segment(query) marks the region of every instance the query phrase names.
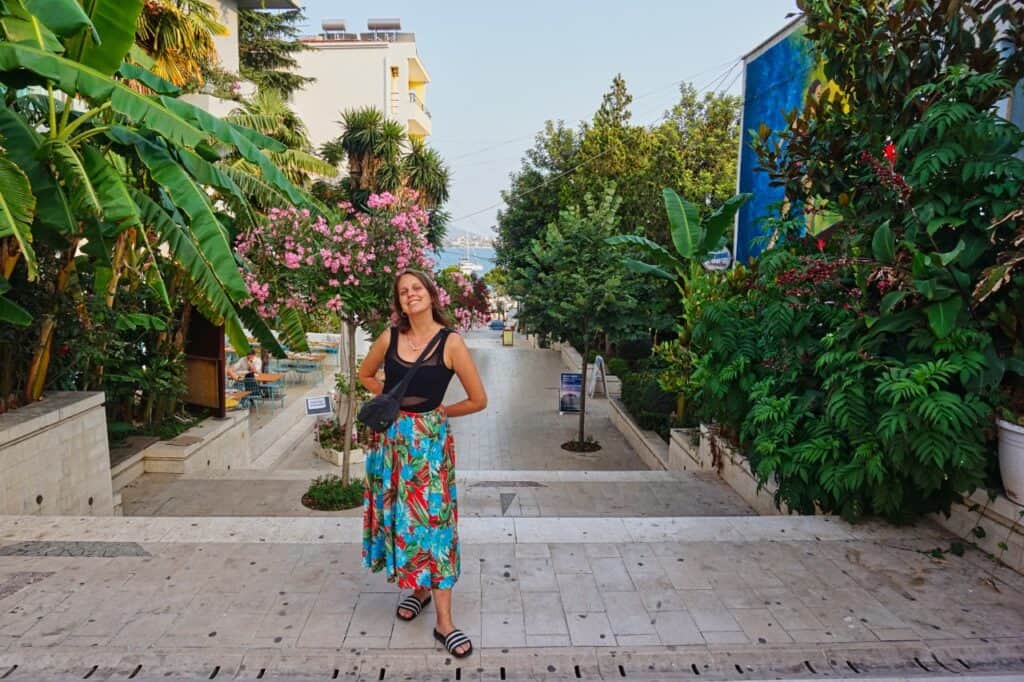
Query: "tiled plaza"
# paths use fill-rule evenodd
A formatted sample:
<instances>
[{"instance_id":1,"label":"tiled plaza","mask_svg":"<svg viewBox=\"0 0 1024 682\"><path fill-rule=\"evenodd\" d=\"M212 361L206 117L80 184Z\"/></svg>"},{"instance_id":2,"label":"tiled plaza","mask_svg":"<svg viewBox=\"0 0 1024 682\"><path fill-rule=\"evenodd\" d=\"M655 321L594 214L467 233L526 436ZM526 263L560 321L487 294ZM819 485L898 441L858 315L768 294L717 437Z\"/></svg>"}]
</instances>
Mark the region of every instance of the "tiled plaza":
<instances>
[{"instance_id":1,"label":"tiled plaza","mask_svg":"<svg viewBox=\"0 0 1024 682\"><path fill-rule=\"evenodd\" d=\"M555 352L501 347L482 333L471 339L492 400L488 412L456 422L460 477L462 574L455 591L455 621L474 641L476 652L463 662L449 658L431 636L433 605L411 624L393 617L400 595L392 585L360 568L361 520L357 511L312 516L296 502L316 469L297 452L288 468L141 480L123 518L0 517L0 679L362 679L366 680L703 679L1024 679L1024 576L1002 569L978 551L931 553L953 541L932 525L894 527L873 523L852 526L828 517L755 517L739 497L714 477L646 471L596 403L590 423L603 451L579 457L557 447L572 435L575 422L554 412L554 388L561 362Z\"/></svg>"}]
</instances>

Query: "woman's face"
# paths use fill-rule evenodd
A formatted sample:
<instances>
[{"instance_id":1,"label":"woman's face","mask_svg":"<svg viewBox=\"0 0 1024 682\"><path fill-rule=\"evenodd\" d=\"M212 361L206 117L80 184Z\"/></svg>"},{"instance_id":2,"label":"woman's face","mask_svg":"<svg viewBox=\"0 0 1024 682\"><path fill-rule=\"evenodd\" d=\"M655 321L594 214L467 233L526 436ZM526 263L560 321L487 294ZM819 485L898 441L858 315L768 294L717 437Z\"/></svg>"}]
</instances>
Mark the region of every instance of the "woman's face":
<instances>
[{"instance_id":1,"label":"woman's face","mask_svg":"<svg viewBox=\"0 0 1024 682\"><path fill-rule=\"evenodd\" d=\"M417 277L407 273L399 279L398 286L399 301L403 312L410 316L431 308L431 297L429 291Z\"/></svg>"}]
</instances>

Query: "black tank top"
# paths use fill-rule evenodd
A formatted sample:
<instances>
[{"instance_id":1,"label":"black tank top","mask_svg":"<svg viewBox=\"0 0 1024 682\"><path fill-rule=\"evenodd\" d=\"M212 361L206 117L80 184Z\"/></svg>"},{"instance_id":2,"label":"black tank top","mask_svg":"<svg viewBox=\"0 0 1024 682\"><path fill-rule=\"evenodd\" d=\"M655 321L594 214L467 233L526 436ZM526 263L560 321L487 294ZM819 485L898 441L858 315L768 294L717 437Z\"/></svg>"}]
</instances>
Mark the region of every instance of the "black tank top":
<instances>
[{"instance_id":1,"label":"black tank top","mask_svg":"<svg viewBox=\"0 0 1024 682\"><path fill-rule=\"evenodd\" d=\"M401 403L401 408L406 411L420 413L431 411L440 405L454 372L445 366L443 359L445 345L451 330L445 329L435 349L420 365L408 386ZM407 362L399 357L398 352L399 333L397 327L392 327L389 346L385 360L385 391L390 390L402 380L413 363Z\"/></svg>"}]
</instances>

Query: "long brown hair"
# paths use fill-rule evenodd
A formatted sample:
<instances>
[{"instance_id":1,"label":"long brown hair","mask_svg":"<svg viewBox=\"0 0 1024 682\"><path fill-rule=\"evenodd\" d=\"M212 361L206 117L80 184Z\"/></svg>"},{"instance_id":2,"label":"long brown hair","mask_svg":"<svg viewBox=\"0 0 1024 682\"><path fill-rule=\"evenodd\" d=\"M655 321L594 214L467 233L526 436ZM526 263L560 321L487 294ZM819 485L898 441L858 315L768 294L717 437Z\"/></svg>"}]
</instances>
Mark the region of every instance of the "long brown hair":
<instances>
[{"instance_id":1,"label":"long brown hair","mask_svg":"<svg viewBox=\"0 0 1024 682\"><path fill-rule=\"evenodd\" d=\"M402 270L395 278L393 285L393 308L398 320L398 328L400 332L408 331L411 327L409 318L402 310L399 295L399 280L406 275L411 275L417 278L426 289L431 297L432 316L434 321L447 328L452 326L445 311L441 305L437 288L431 278L424 272L412 268Z\"/></svg>"}]
</instances>

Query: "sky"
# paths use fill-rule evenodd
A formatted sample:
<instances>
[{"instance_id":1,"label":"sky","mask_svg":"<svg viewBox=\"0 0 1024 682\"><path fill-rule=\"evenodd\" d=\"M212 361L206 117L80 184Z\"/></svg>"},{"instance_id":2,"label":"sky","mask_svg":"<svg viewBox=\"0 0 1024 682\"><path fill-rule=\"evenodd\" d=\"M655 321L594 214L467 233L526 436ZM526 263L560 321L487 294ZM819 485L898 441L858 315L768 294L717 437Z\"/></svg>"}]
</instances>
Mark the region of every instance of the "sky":
<instances>
[{"instance_id":1,"label":"sky","mask_svg":"<svg viewBox=\"0 0 1024 682\"><path fill-rule=\"evenodd\" d=\"M401 18L402 30L415 33L418 52L432 79L427 88L426 104L432 112L433 134L427 141L441 153L452 170L449 236L456 236L465 230L491 236L502 191L510 186L509 174L520 167L523 155L547 120L562 120L573 126L592 117L616 74L622 74L633 97L633 122L654 124L677 99L680 81L691 82L698 89L741 94L741 57L785 25L795 10L795 0L523 0L508 2L353 0L302 0L309 34L319 33L322 18L346 19L349 32L365 31L368 18Z\"/></svg>"}]
</instances>

